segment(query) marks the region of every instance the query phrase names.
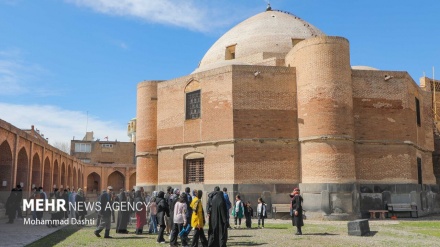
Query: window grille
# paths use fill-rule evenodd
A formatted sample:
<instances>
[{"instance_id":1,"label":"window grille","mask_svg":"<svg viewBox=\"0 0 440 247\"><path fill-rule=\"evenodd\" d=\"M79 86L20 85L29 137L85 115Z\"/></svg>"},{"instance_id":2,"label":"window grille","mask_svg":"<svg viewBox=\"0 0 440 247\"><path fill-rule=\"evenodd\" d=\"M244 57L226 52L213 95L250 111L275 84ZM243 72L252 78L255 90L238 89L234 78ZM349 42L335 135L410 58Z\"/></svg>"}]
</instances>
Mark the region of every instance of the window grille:
<instances>
[{"instance_id":1,"label":"window grille","mask_svg":"<svg viewBox=\"0 0 440 247\"><path fill-rule=\"evenodd\" d=\"M193 159L189 160L186 160L186 183L203 183L204 181L204 159Z\"/></svg>"},{"instance_id":2,"label":"window grille","mask_svg":"<svg viewBox=\"0 0 440 247\"><path fill-rule=\"evenodd\" d=\"M196 90L198 91L191 92L186 94L186 119L195 119L200 118L201 101L200 100L200 90Z\"/></svg>"}]
</instances>

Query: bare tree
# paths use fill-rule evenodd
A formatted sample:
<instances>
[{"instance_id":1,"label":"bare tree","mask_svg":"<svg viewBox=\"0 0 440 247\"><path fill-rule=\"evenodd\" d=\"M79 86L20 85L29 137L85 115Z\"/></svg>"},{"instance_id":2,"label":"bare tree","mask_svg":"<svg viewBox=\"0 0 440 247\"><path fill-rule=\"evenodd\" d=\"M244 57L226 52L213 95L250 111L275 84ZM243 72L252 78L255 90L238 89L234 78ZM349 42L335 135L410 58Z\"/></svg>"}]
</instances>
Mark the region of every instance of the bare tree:
<instances>
[{"instance_id":1,"label":"bare tree","mask_svg":"<svg viewBox=\"0 0 440 247\"><path fill-rule=\"evenodd\" d=\"M59 149L60 150L68 154L70 154L70 143L66 142L62 142L56 141L58 142L54 142L54 144L52 146Z\"/></svg>"}]
</instances>

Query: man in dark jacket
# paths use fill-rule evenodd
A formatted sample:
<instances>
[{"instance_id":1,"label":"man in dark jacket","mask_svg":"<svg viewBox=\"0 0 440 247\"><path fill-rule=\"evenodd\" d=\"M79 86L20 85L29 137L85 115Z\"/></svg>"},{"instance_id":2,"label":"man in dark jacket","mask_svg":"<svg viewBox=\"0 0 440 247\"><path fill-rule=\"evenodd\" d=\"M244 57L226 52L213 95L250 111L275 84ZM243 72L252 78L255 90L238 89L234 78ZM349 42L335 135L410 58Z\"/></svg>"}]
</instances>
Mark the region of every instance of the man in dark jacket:
<instances>
[{"instance_id":1,"label":"man in dark jacket","mask_svg":"<svg viewBox=\"0 0 440 247\"><path fill-rule=\"evenodd\" d=\"M101 237L100 233L105 227L105 233L104 238L112 238L109 234L111 226L111 214L112 210L110 202L111 192L113 191L113 187L108 185L107 190L107 191L102 193L100 197L100 202L101 210L98 212L101 216L101 222L100 224L94 232L94 233L97 237Z\"/></svg>"},{"instance_id":2,"label":"man in dark jacket","mask_svg":"<svg viewBox=\"0 0 440 247\"><path fill-rule=\"evenodd\" d=\"M17 217L22 219L23 218L22 214L22 210L20 206L22 202L23 198L23 196L22 189L20 184L19 183L16 187L17 196L16 199L17 203L16 204Z\"/></svg>"},{"instance_id":3,"label":"man in dark jacket","mask_svg":"<svg viewBox=\"0 0 440 247\"><path fill-rule=\"evenodd\" d=\"M216 187L213 192L210 193L208 201L209 201L209 207L208 211L209 219L208 244L209 247L226 247L227 239L227 208L223 193L220 188Z\"/></svg>"},{"instance_id":4,"label":"man in dark jacket","mask_svg":"<svg viewBox=\"0 0 440 247\"><path fill-rule=\"evenodd\" d=\"M165 240L163 236L164 235L165 225L165 216L170 218L169 210L169 206L167 200L164 199L164 192L160 191L156 199L157 209L157 218L158 224L160 227L158 234L157 242L160 243L165 243Z\"/></svg>"}]
</instances>

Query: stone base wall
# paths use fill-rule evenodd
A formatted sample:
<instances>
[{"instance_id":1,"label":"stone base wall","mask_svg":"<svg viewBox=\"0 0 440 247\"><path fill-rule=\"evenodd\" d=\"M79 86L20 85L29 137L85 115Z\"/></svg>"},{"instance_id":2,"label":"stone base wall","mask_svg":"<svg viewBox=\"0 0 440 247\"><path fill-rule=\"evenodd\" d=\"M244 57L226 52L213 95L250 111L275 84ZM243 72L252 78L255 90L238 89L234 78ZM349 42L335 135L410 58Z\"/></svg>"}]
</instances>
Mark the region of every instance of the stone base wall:
<instances>
[{"instance_id":1,"label":"stone base wall","mask_svg":"<svg viewBox=\"0 0 440 247\"><path fill-rule=\"evenodd\" d=\"M304 200L303 207L306 213L308 219L329 220L350 220L362 218L369 218L368 210L375 209L386 209L386 203L416 203L419 217L440 212L440 206L439 185L397 184L217 184L169 184L174 188L179 188L182 192L187 187L203 191L202 201L205 208L207 200L207 195L214 190L215 185L220 187L220 189L227 188L231 203L233 203L236 195L240 194L243 202L249 201L256 212L257 200L260 196L267 204L268 217L273 217L272 212L272 204L290 204L290 199L289 195L295 187L299 187ZM167 185L154 186L150 185L143 188L150 193L154 190L161 190L166 191ZM278 213L277 218L289 219L288 213ZM398 217L406 218L410 217L409 213L398 213Z\"/></svg>"}]
</instances>

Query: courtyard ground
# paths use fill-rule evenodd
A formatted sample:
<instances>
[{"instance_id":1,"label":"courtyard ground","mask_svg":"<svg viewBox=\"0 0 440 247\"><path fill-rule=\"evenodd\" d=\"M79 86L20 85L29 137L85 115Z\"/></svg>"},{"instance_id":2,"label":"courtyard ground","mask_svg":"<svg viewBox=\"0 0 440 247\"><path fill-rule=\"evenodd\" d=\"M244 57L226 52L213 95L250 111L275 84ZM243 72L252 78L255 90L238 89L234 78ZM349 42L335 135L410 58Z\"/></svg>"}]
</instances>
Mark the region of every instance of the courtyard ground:
<instances>
[{"instance_id":1,"label":"courtyard ground","mask_svg":"<svg viewBox=\"0 0 440 247\"><path fill-rule=\"evenodd\" d=\"M253 229L245 229L229 230L228 246L283 246L366 246L440 246L440 215L415 219L381 220L369 220L371 235L362 237L347 235L347 221L321 221L305 220L305 225L303 229L303 236L298 236L294 235L295 231L289 220L276 220L268 219L264 229L256 229L256 219L253 220ZM76 226L67 226L33 243L28 246L103 246L107 247L116 246L164 246L156 243L157 234L144 234L140 236L131 233L127 234L116 234L114 228L116 224L112 224L111 235L113 239L96 238L93 233L95 226L80 227ZM130 225L128 230L134 233L134 225ZM167 243L165 246L170 246L166 235Z\"/></svg>"}]
</instances>

